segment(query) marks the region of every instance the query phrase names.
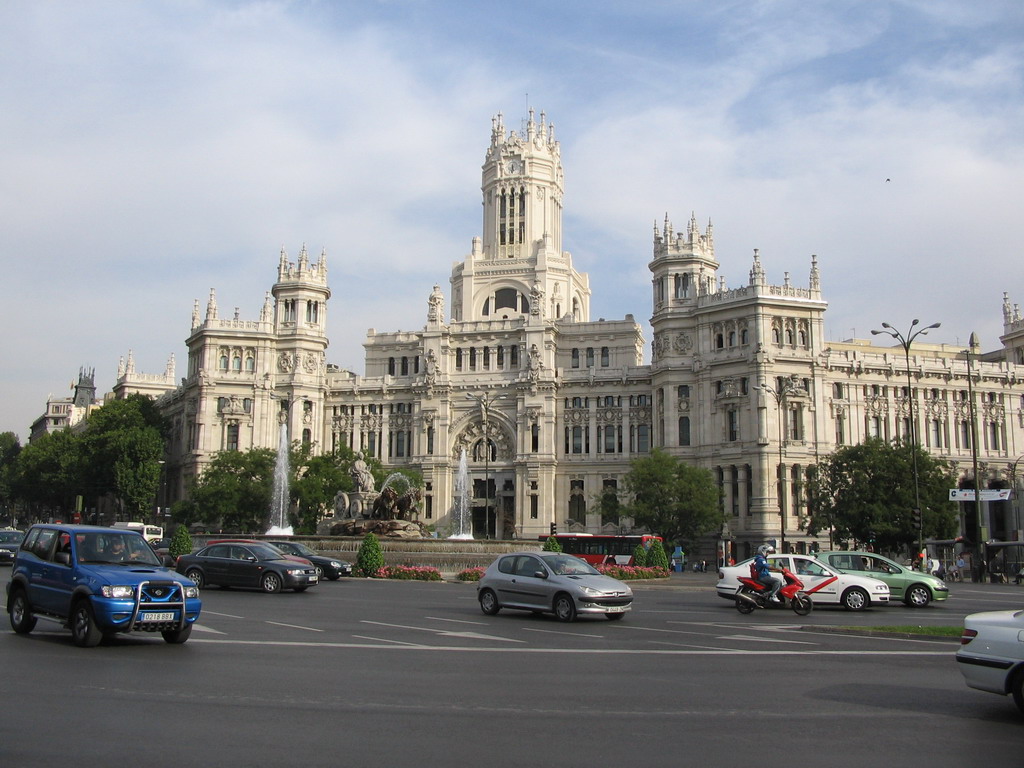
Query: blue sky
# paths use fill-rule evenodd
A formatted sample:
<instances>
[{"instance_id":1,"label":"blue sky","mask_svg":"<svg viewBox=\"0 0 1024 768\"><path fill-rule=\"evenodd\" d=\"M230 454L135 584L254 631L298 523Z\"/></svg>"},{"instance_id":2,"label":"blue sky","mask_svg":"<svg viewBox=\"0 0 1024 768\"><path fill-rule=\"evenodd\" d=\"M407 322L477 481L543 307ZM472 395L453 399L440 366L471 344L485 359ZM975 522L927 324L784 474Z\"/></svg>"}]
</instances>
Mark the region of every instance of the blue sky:
<instances>
[{"instance_id":1,"label":"blue sky","mask_svg":"<svg viewBox=\"0 0 1024 768\"><path fill-rule=\"evenodd\" d=\"M9 325L0 342L0 430L26 435L50 393L64 395L81 366L95 368L100 390L113 386L119 357L133 350L139 372L160 373L173 352L182 376L193 301L216 289L221 313L254 320L275 277L279 249L327 251L331 285L329 361L362 373L365 331L417 330L424 324L427 298L435 282L447 292L451 263L464 259L481 227L480 171L494 114L516 128L530 106L556 125L566 177L564 246L592 280L592 317L649 319L651 238L654 221L713 221L720 274L731 288L745 283L756 247L771 283L807 284L811 253L819 256L829 341L866 336L884 320L904 329L914 317L943 324L929 339L962 344L976 330L986 351L998 346L1003 292L1024 305L1022 186L1024 175L1024 5L1017 0L888 0L741 2L274 2L36 2L14 0L0 5L0 252L4 261L3 301Z\"/></svg>"}]
</instances>

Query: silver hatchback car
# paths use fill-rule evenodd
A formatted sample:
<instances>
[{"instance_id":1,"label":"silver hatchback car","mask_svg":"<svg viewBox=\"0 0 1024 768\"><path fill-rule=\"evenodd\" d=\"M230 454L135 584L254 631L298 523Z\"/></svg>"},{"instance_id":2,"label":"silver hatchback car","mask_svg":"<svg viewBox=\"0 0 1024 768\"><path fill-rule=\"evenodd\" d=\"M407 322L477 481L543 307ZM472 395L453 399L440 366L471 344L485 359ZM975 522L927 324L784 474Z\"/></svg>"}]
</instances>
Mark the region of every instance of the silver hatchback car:
<instances>
[{"instance_id":1,"label":"silver hatchback car","mask_svg":"<svg viewBox=\"0 0 1024 768\"><path fill-rule=\"evenodd\" d=\"M603 575L583 560L574 556L555 552L519 552L501 556L489 566L477 585L478 597L482 611L488 615L495 615L503 608L526 610L536 613L553 613L560 621L571 622L580 614L602 614L611 620L620 620L631 607L633 593L629 586L619 580Z\"/></svg>"}]
</instances>

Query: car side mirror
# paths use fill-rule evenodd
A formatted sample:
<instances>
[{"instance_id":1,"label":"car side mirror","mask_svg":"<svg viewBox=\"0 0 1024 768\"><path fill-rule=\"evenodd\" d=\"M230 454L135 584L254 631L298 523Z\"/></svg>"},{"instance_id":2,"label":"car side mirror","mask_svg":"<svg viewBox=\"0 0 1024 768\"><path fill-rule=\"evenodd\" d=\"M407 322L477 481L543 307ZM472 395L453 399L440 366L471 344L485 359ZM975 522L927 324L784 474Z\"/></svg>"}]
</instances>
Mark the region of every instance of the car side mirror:
<instances>
[{"instance_id":1,"label":"car side mirror","mask_svg":"<svg viewBox=\"0 0 1024 768\"><path fill-rule=\"evenodd\" d=\"M533 574L535 578L547 579L548 575L546 571L538 570Z\"/></svg>"},{"instance_id":2,"label":"car side mirror","mask_svg":"<svg viewBox=\"0 0 1024 768\"><path fill-rule=\"evenodd\" d=\"M257 557L252 555L250 555L245 559L249 562L253 563L257 562Z\"/></svg>"}]
</instances>

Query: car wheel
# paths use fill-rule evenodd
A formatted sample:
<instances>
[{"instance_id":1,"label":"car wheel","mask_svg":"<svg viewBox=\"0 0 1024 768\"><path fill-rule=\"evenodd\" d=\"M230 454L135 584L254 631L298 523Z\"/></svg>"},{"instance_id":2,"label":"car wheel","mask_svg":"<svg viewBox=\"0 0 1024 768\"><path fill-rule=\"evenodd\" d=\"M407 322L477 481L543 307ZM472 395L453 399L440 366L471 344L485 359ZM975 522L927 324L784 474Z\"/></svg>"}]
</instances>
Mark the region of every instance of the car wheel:
<instances>
[{"instance_id":1,"label":"car wheel","mask_svg":"<svg viewBox=\"0 0 1024 768\"><path fill-rule=\"evenodd\" d=\"M11 597L9 618L13 630L19 634L28 634L33 630L38 620L32 614L27 595L23 589L17 589Z\"/></svg>"},{"instance_id":2,"label":"car wheel","mask_svg":"<svg viewBox=\"0 0 1024 768\"><path fill-rule=\"evenodd\" d=\"M322 567L316 565L315 569L317 574L318 580L322 580L324 577L324 573Z\"/></svg>"},{"instance_id":3,"label":"car wheel","mask_svg":"<svg viewBox=\"0 0 1024 768\"><path fill-rule=\"evenodd\" d=\"M161 633L165 641L170 644L183 644L189 639L193 626L194 625L189 624L179 630L166 630Z\"/></svg>"},{"instance_id":4,"label":"car wheel","mask_svg":"<svg viewBox=\"0 0 1024 768\"><path fill-rule=\"evenodd\" d=\"M269 571L261 578L261 587L264 592L269 593L276 593L281 591L282 587L282 581L280 576L275 572Z\"/></svg>"},{"instance_id":5,"label":"car wheel","mask_svg":"<svg viewBox=\"0 0 1024 768\"><path fill-rule=\"evenodd\" d=\"M852 587L843 593L841 602L846 609L852 611L860 611L865 609L869 604L869 599L866 591L858 587Z\"/></svg>"},{"instance_id":6,"label":"car wheel","mask_svg":"<svg viewBox=\"0 0 1024 768\"><path fill-rule=\"evenodd\" d=\"M571 622L575 620L577 612L573 599L567 594L561 593L554 598L553 608L556 618L560 621L567 622Z\"/></svg>"},{"instance_id":7,"label":"car wheel","mask_svg":"<svg viewBox=\"0 0 1024 768\"><path fill-rule=\"evenodd\" d=\"M623 619L625 615L624 613L607 613L605 615L608 620L615 621Z\"/></svg>"},{"instance_id":8,"label":"car wheel","mask_svg":"<svg viewBox=\"0 0 1024 768\"><path fill-rule=\"evenodd\" d=\"M73 607L70 622L73 641L78 647L94 647L100 643L103 638L103 634L96 624L93 610L89 601L83 598L78 600Z\"/></svg>"},{"instance_id":9,"label":"car wheel","mask_svg":"<svg viewBox=\"0 0 1024 768\"><path fill-rule=\"evenodd\" d=\"M500 605L494 592L489 589L484 589L479 596L479 601L482 612L487 615L496 615L500 610Z\"/></svg>"},{"instance_id":10,"label":"car wheel","mask_svg":"<svg viewBox=\"0 0 1024 768\"><path fill-rule=\"evenodd\" d=\"M1011 682L1011 691L1014 702L1020 711L1024 714L1024 669L1019 669Z\"/></svg>"},{"instance_id":11,"label":"car wheel","mask_svg":"<svg viewBox=\"0 0 1024 768\"><path fill-rule=\"evenodd\" d=\"M905 600L906 605L913 607L922 608L927 606L931 600L931 596L927 586L920 584L914 584L907 589Z\"/></svg>"},{"instance_id":12,"label":"car wheel","mask_svg":"<svg viewBox=\"0 0 1024 768\"><path fill-rule=\"evenodd\" d=\"M205 584L204 576L202 571L196 568L191 568L186 571L184 575L194 583L197 587L202 588Z\"/></svg>"}]
</instances>

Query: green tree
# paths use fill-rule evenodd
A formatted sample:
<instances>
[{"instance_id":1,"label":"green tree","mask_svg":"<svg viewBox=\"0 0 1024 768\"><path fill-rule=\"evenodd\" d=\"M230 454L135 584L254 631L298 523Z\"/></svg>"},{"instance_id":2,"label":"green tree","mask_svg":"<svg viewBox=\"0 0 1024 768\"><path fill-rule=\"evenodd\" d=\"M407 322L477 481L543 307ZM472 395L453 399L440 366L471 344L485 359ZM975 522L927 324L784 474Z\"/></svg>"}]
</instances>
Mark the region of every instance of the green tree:
<instances>
[{"instance_id":1,"label":"green tree","mask_svg":"<svg viewBox=\"0 0 1024 768\"><path fill-rule=\"evenodd\" d=\"M806 530L812 535L831 529L836 539L853 539L859 542L873 541L881 550L893 552L903 551L917 544L918 532L911 519L915 498L913 478L913 449L907 444L892 443L879 439L870 439L860 444L842 447L819 462L807 485L812 514ZM948 489L955 487L955 474L951 466L918 447L916 451L924 537L929 538L952 538L957 530L956 506L948 500Z\"/></svg>"},{"instance_id":2,"label":"green tree","mask_svg":"<svg viewBox=\"0 0 1024 768\"><path fill-rule=\"evenodd\" d=\"M43 435L26 446L18 453L10 489L14 497L25 504L31 514L40 517L69 514L74 508L76 496L80 494L95 496L97 491L83 483L82 453L81 436L66 429Z\"/></svg>"},{"instance_id":3,"label":"green tree","mask_svg":"<svg viewBox=\"0 0 1024 768\"><path fill-rule=\"evenodd\" d=\"M636 545L633 554L633 565L637 567L646 567L648 564L648 551L642 543Z\"/></svg>"},{"instance_id":4,"label":"green tree","mask_svg":"<svg viewBox=\"0 0 1024 768\"><path fill-rule=\"evenodd\" d=\"M175 505L172 510L175 520L184 524L203 523L214 529L242 533L262 532L266 529L269 512L276 451L256 448L245 452L235 451L224 451L217 454L189 490L189 503Z\"/></svg>"},{"instance_id":5,"label":"green tree","mask_svg":"<svg viewBox=\"0 0 1024 768\"><path fill-rule=\"evenodd\" d=\"M151 511L160 481L160 460L164 450L164 441L167 425L151 398L136 394L123 399L111 400L90 414L82 438L82 464L96 495L113 494L131 519L143 519Z\"/></svg>"},{"instance_id":6,"label":"green tree","mask_svg":"<svg viewBox=\"0 0 1024 768\"><path fill-rule=\"evenodd\" d=\"M649 567L654 567L663 569L669 571L669 561L663 543L655 540L651 542L651 545L647 553L647 561L646 565Z\"/></svg>"},{"instance_id":7,"label":"green tree","mask_svg":"<svg viewBox=\"0 0 1024 768\"><path fill-rule=\"evenodd\" d=\"M625 510L638 524L663 537L666 543L691 542L705 533L719 529L724 519L719 504L719 491L709 471L685 464L661 449L656 449L648 456L631 461L631 468L625 477L625 484L633 499Z\"/></svg>"},{"instance_id":8,"label":"green tree","mask_svg":"<svg viewBox=\"0 0 1024 768\"><path fill-rule=\"evenodd\" d=\"M555 536L549 536L542 547L542 551L562 552L563 548Z\"/></svg>"},{"instance_id":9,"label":"green tree","mask_svg":"<svg viewBox=\"0 0 1024 768\"><path fill-rule=\"evenodd\" d=\"M357 555L356 568L364 577L375 577L385 565L383 554L379 540L373 533L367 533L360 545Z\"/></svg>"},{"instance_id":10,"label":"green tree","mask_svg":"<svg viewBox=\"0 0 1024 768\"><path fill-rule=\"evenodd\" d=\"M187 527L184 525L179 525L174 531L169 548L169 555L175 559L183 555L190 554L192 550L193 546L192 540Z\"/></svg>"},{"instance_id":11,"label":"green tree","mask_svg":"<svg viewBox=\"0 0 1024 768\"><path fill-rule=\"evenodd\" d=\"M353 482L348 470L352 460L351 451L311 456L311 445L299 445L293 449L291 464L293 477L290 481L290 497L297 508L292 523L297 533L315 534L318 522L333 505L336 494L340 491L353 491Z\"/></svg>"},{"instance_id":12,"label":"green tree","mask_svg":"<svg viewBox=\"0 0 1024 768\"><path fill-rule=\"evenodd\" d=\"M14 493L13 487L15 482L18 456L21 451L20 440L14 432L2 432L0 436L0 519L9 520L13 515Z\"/></svg>"}]
</instances>

